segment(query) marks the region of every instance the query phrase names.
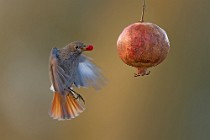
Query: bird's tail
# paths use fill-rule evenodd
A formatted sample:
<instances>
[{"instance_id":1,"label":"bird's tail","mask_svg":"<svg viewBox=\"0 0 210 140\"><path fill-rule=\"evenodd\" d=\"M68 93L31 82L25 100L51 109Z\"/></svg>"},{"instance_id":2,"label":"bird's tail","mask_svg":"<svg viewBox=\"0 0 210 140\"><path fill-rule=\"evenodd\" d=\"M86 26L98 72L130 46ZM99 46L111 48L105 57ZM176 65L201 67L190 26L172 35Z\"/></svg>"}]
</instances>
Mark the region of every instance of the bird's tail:
<instances>
[{"instance_id":1,"label":"bird's tail","mask_svg":"<svg viewBox=\"0 0 210 140\"><path fill-rule=\"evenodd\" d=\"M66 95L61 95L60 93L56 92L55 91L54 95L50 112L50 116L55 119L62 120L69 119L67 120L74 118L80 114L80 113L84 111L84 105L80 100L75 98L73 95L74 94L69 93Z\"/></svg>"}]
</instances>

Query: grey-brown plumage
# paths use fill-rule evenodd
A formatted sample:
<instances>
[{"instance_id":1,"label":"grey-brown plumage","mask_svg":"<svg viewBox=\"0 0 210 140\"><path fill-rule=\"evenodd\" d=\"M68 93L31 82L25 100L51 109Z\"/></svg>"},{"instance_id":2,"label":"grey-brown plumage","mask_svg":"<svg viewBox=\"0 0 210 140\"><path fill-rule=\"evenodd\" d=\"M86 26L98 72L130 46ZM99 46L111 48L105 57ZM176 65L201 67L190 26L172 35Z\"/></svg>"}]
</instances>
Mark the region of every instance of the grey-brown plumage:
<instances>
[{"instance_id":1,"label":"grey-brown plumage","mask_svg":"<svg viewBox=\"0 0 210 140\"><path fill-rule=\"evenodd\" d=\"M54 96L50 113L50 116L56 119L62 120L65 119L71 119L79 115L84 109L84 100L81 95L75 92L72 88L73 86L80 87L87 87L91 86L97 89L101 87L103 83L103 77L102 77L99 69L93 64L89 58L82 54L84 50L85 51L89 51L94 48L91 46L87 46L81 42L76 41L69 44L61 49L53 48L51 52L50 59L50 77L52 85L50 90L54 91Z\"/></svg>"}]
</instances>

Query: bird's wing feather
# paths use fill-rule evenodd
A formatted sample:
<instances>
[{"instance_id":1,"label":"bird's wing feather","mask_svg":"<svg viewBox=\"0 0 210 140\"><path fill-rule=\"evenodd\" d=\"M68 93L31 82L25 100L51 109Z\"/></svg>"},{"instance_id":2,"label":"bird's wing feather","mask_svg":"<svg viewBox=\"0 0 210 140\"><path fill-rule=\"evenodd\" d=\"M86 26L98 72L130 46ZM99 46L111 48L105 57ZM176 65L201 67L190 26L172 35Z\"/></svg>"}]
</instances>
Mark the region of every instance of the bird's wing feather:
<instances>
[{"instance_id":1,"label":"bird's wing feather","mask_svg":"<svg viewBox=\"0 0 210 140\"><path fill-rule=\"evenodd\" d=\"M58 54L58 50L57 48L53 48L51 52L50 59L50 77L52 85L50 89L56 91L61 92L59 93L63 93L63 92L65 88L66 83L68 80L68 76L65 72L59 65Z\"/></svg>"},{"instance_id":2,"label":"bird's wing feather","mask_svg":"<svg viewBox=\"0 0 210 140\"><path fill-rule=\"evenodd\" d=\"M76 87L90 87L90 86L96 89L100 89L103 84L104 86L104 77L103 77L99 68L91 62L91 59L84 55L81 55L80 58L78 68L76 72L76 75L74 83Z\"/></svg>"}]
</instances>

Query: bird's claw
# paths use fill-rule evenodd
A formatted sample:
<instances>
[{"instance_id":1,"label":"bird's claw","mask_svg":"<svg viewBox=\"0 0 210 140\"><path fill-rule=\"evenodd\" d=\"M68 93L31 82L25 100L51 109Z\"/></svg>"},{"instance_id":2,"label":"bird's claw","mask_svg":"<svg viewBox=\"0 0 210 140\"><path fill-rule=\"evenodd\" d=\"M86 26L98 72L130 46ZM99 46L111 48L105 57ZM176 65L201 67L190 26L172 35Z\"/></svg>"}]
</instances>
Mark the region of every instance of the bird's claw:
<instances>
[{"instance_id":1,"label":"bird's claw","mask_svg":"<svg viewBox=\"0 0 210 140\"><path fill-rule=\"evenodd\" d=\"M78 93L76 99L82 100L85 105L85 101L83 97L79 94Z\"/></svg>"},{"instance_id":2,"label":"bird's claw","mask_svg":"<svg viewBox=\"0 0 210 140\"><path fill-rule=\"evenodd\" d=\"M85 105L85 101L83 97L72 89L71 88L67 88L72 92L74 93L72 94L75 100L76 99L82 100ZM75 93L76 95L78 97L75 97Z\"/></svg>"}]
</instances>

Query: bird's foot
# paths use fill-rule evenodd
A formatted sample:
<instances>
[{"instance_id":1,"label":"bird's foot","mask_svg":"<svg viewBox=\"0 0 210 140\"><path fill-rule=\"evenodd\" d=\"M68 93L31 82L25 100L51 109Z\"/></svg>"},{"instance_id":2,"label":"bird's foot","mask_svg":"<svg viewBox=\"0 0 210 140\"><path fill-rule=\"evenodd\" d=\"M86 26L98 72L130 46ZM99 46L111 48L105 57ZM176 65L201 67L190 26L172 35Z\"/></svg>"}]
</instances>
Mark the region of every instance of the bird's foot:
<instances>
[{"instance_id":1,"label":"bird's foot","mask_svg":"<svg viewBox=\"0 0 210 140\"><path fill-rule=\"evenodd\" d=\"M78 93L72 89L71 88L67 88L72 92L72 96L73 94L74 99L78 99L83 101L84 105L85 103L85 101L83 97Z\"/></svg>"},{"instance_id":2,"label":"bird's foot","mask_svg":"<svg viewBox=\"0 0 210 140\"><path fill-rule=\"evenodd\" d=\"M77 97L73 97L76 99L82 100L85 105L85 100L84 99L81 95L77 93Z\"/></svg>"}]
</instances>

